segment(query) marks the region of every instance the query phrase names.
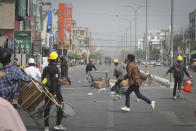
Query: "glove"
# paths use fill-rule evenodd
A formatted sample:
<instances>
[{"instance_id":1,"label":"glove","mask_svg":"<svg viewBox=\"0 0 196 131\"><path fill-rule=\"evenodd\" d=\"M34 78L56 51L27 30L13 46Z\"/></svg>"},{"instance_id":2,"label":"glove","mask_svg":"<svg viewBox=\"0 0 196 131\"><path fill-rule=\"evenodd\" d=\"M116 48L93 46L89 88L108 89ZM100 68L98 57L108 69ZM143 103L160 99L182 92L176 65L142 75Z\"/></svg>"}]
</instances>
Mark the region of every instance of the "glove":
<instances>
[{"instance_id":1,"label":"glove","mask_svg":"<svg viewBox=\"0 0 196 131\"><path fill-rule=\"evenodd\" d=\"M42 80L42 84L45 85L46 85L47 81L47 78L45 78Z\"/></svg>"}]
</instances>

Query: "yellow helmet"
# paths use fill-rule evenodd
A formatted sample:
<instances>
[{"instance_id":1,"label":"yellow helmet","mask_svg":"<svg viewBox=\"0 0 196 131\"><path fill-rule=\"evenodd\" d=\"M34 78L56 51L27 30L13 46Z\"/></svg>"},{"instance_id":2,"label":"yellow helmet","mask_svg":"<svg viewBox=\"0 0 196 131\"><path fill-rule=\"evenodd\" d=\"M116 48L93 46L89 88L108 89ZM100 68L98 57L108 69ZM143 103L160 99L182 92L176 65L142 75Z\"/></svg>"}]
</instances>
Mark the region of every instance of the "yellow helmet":
<instances>
[{"instance_id":1,"label":"yellow helmet","mask_svg":"<svg viewBox=\"0 0 196 131\"><path fill-rule=\"evenodd\" d=\"M49 58L47 58L52 60L53 59L54 60L58 58L58 54L56 52L52 52L49 54Z\"/></svg>"},{"instance_id":2,"label":"yellow helmet","mask_svg":"<svg viewBox=\"0 0 196 131\"><path fill-rule=\"evenodd\" d=\"M177 58L178 61L183 61L183 58L180 54Z\"/></svg>"},{"instance_id":3,"label":"yellow helmet","mask_svg":"<svg viewBox=\"0 0 196 131\"><path fill-rule=\"evenodd\" d=\"M114 63L118 63L118 59L114 59L114 61L113 59Z\"/></svg>"},{"instance_id":4,"label":"yellow helmet","mask_svg":"<svg viewBox=\"0 0 196 131\"><path fill-rule=\"evenodd\" d=\"M125 80L124 79L121 83L121 86L125 87L127 85L127 81Z\"/></svg>"}]
</instances>

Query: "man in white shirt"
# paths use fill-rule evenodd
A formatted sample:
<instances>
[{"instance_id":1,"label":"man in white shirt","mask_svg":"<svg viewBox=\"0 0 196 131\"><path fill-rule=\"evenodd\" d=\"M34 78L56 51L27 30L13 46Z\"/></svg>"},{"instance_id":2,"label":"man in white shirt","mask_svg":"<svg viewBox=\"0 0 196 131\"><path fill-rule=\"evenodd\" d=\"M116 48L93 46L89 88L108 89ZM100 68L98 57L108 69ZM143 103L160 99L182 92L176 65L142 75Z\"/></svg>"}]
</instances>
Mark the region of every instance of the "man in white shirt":
<instances>
[{"instance_id":1,"label":"man in white shirt","mask_svg":"<svg viewBox=\"0 0 196 131\"><path fill-rule=\"evenodd\" d=\"M25 69L26 73L39 82L41 82L41 74L38 68L35 67L35 60L32 58L30 58L29 61L29 66L26 68Z\"/></svg>"}]
</instances>

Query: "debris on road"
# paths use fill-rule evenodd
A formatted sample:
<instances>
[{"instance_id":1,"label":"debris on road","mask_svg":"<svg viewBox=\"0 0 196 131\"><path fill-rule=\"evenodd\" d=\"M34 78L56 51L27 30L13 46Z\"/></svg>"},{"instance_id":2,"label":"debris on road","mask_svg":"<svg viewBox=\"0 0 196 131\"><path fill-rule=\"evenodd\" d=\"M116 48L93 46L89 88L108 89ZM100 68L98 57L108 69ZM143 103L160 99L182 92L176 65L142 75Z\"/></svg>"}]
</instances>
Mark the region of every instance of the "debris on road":
<instances>
[{"instance_id":1,"label":"debris on road","mask_svg":"<svg viewBox=\"0 0 196 131\"><path fill-rule=\"evenodd\" d=\"M94 94L90 92L89 91L88 95L91 96Z\"/></svg>"}]
</instances>

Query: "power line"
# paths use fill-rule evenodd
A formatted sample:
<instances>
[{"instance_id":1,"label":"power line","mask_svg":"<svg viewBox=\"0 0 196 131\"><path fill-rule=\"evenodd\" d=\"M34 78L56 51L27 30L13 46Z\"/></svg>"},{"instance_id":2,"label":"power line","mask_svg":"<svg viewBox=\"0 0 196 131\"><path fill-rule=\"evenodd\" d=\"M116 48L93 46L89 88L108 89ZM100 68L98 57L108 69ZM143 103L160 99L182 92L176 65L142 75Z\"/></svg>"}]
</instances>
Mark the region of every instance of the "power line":
<instances>
[{"instance_id":1,"label":"power line","mask_svg":"<svg viewBox=\"0 0 196 131\"><path fill-rule=\"evenodd\" d=\"M102 41L115 42L136 42L134 41L127 41L129 40L125 41L121 41L115 40L103 39L94 39L98 41Z\"/></svg>"},{"instance_id":2,"label":"power line","mask_svg":"<svg viewBox=\"0 0 196 131\"><path fill-rule=\"evenodd\" d=\"M114 17L124 16L128 17L129 16L135 16L131 14L114 14L100 13L80 13L82 12L79 13L75 12L76 14L81 15L87 15L102 16L116 16ZM170 14L148 14L148 16L170 16ZM189 14L174 14L174 16L186 16ZM139 14L136 16L147 16L144 14Z\"/></svg>"},{"instance_id":3,"label":"power line","mask_svg":"<svg viewBox=\"0 0 196 131\"><path fill-rule=\"evenodd\" d=\"M121 46L122 45L116 46L111 46L107 45L109 46L105 45L97 46L99 45L95 46L79 46L84 48L88 47L93 47L91 48L100 47L106 48L104 47L109 48L124 48L125 46ZM127 46L125 47L133 47L134 48L136 46Z\"/></svg>"}]
</instances>

